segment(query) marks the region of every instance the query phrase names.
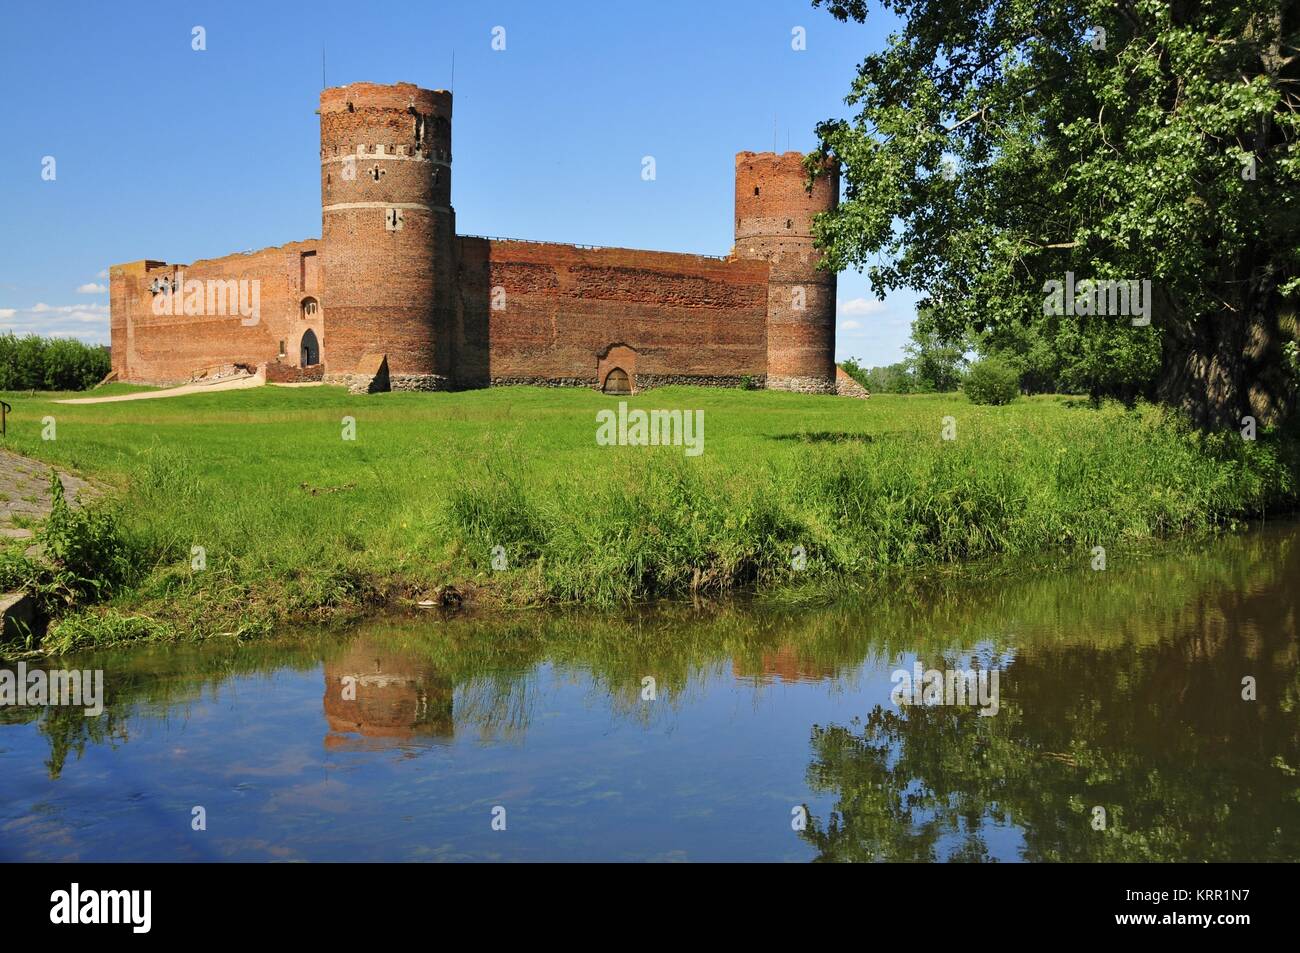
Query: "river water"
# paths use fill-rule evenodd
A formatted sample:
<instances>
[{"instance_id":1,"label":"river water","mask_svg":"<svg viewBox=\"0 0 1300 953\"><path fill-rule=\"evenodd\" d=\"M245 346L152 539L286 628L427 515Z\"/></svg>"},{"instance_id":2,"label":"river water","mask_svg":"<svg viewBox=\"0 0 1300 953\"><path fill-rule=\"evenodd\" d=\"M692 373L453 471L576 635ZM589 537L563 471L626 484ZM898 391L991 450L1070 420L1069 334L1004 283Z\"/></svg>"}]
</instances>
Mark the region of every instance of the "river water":
<instances>
[{"instance_id":1,"label":"river water","mask_svg":"<svg viewBox=\"0 0 1300 953\"><path fill-rule=\"evenodd\" d=\"M1300 860L1300 526L1284 524L1153 554L1110 554L1105 572L1083 566L961 582L934 578L794 605L671 606L620 615L526 613L490 621L424 616L380 621L343 633L301 633L266 643L138 650L79 656L40 665L103 671L108 706L99 718L68 707L0 707L0 859L165 860L1285 860ZM985 697L898 695L919 672L972 672Z\"/></svg>"}]
</instances>

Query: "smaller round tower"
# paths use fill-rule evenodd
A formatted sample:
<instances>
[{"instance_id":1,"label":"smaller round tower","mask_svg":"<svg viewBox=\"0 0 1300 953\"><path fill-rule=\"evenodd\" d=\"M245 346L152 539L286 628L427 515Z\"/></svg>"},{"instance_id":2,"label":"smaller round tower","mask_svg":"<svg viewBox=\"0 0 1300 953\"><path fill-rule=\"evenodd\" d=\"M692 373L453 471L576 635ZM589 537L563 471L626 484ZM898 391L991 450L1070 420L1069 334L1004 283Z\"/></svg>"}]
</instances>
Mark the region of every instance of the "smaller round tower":
<instances>
[{"instance_id":1,"label":"smaller round tower","mask_svg":"<svg viewBox=\"0 0 1300 953\"><path fill-rule=\"evenodd\" d=\"M836 208L839 194L839 166L832 162L808 190L802 153L741 152L736 155L735 232L735 256L768 261L770 266L767 319L767 388L819 393L835 393L834 337L836 300L836 274L817 269L820 255L813 243L812 223L814 215Z\"/></svg>"}]
</instances>

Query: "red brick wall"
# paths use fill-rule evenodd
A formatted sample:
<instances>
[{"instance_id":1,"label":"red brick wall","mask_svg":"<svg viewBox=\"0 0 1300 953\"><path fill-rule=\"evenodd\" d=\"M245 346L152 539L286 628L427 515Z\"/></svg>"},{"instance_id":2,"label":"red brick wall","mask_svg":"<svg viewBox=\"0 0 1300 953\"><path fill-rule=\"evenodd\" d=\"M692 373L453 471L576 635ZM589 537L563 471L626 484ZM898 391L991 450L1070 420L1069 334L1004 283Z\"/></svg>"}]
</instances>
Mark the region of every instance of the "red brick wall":
<instances>
[{"instance_id":1,"label":"red brick wall","mask_svg":"<svg viewBox=\"0 0 1300 953\"><path fill-rule=\"evenodd\" d=\"M463 237L460 241L462 305L456 328L461 385L549 380L596 386L600 355L614 344L635 349L638 387L668 382L664 379L692 377L719 383L746 375L762 378L766 362L767 263L691 255ZM504 308L493 309L494 299Z\"/></svg>"},{"instance_id":2,"label":"red brick wall","mask_svg":"<svg viewBox=\"0 0 1300 953\"><path fill-rule=\"evenodd\" d=\"M284 365L298 365L302 335L309 327L317 333L327 379L354 371L364 354L386 354L393 388L470 387L512 382L545 382L597 386L611 350L634 363L638 388L677 381L727 384L747 375L771 386L834 390L835 277L819 271L810 233L813 214L834 207L838 194L838 170L806 190L800 153L741 153L736 156L736 245L730 259L647 251L457 237L451 201L451 94L412 86L359 83L321 93L322 239L178 266L145 260L111 268L113 366L123 380L182 381L216 364L274 364L284 341ZM157 277L171 278L181 266L188 280L260 279L261 320L250 328L236 315L155 315L148 286ZM302 314L307 296L319 304L313 315ZM401 212L401 228L391 228L393 212Z\"/></svg>"},{"instance_id":3,"label":"red brick wall","mask_svg":"<svg viewBox=\"0 0 1300 953\"><path fill-rule=\"evenodd\" d=\"M321 309L313 317L302 317L302 300L310 295L302 286L302 254L315 252L319 243L313 240L181 265L145 260L110 268L112 364L122 380L164 383L184 381L214 365L240 363L252 366L276 360L282 340L286 347L285 363L298 364L300 339L309 327L322 342L322 360L328 360L328 346L324 341ZM205 285L210 281L259 281L259 316L256 324L246 325L235 304L236 314L209 312ZM179 292L172 300L174 314L154 314L155 295L148 288L155 279L179 280L204 282L203 314L184 314L185 295Z\"/></svg>"}]
</instances>

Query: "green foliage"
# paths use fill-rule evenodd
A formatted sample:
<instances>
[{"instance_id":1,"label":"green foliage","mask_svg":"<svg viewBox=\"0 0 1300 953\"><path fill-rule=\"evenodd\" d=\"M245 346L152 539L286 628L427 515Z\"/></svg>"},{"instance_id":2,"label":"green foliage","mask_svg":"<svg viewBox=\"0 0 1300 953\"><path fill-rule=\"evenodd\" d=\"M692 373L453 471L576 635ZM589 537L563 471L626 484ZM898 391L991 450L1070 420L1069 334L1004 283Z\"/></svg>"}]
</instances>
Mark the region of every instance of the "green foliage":
<instances>
[{"instance_id":1,"label":"green foliage","mask_svg":"<svg viewBox=\"0 0 1300 953\"><path fill-rule=\"evenodd\" d=\"M913 324L910 341L904 348L906 358L905 363L917 392L949 392L957 390L962 378L962 370L966 363L964 347L945 338L935 326L931 314L922 311Z\"/></svg>"},{"instance_id":2,"label":"green foliage","mask_svg":"<svg viewBox=\"0 0 1300 953\"><path fill-rule=\"evenodd\" d=\"M854 358L850 358L841 363L846 372L871 393L912 393L915 388L913 378L906 362L880 367L866 367Z\"/></svg>"},{"instance_id":3,"label":"green foliage","mask_svg":"<svg viewBox=\"0 0 1300 953\"><path fill-rule=\"evenodd\" d=\"M46 339L33 334L19 338L11 333L0 334L0 390L84 390L97 384L112 369L109 353L103 348L64 338Z\"/></svg>"},{"instance_id":4,"label":"green foliage","mask_svg":"<svg viewBox=\"0 0 1300 953\"><path fill-rule=\"evenodd\" d=\"M909 342L904 348L905 360L889 366L866 368L853 358L844 363L845 370L872 393L938 393L955 391L959 387L967 360L965 354L967 347L964 342L955 342L945 338L927 312L922 312L913 324Z\"/></svg>"},{"instance_id":5,"label":"green foliage","mask_svg":"<svg viewBox=\"0 0 1300 953\"><path fill-rule=\"evenodd\" d=\"M181 636L173 624L139 615L126 614L110 607L104 611L73 613L53 621L41 642L41 650L49 654L59 655L77 651L97 650L119 645L147 642L174 642Z\"/></svg>"},{"instance_id":6,"label":"green foliage","mask_svg":"<svg viewBox=\"0 0 1300 953\"><path fill-rule=\"evenodd\" d=\"M1300 69L1300 19L1294 5L1267 0L1189 4L992 0L903 0L883 5L903 22L883 51L866 56L848 94L854 117L822 122L810 172L829 154L841 159L846 200L815 223L827 268L865 267L877 294L904 287L924 292L920 307L933 307L938 330L951 337L1039 320L1046 283L1072 272L1084 279L1151 280L1155 305L1151 328L1134 335L1121 315L1067 329L1082 349L1072 367L1052 367L1052 356L1070 359L1069 343L1043 333L1050 354L1024 353L1023 367L1035 389L1056 382L1091 392L1149 388L1157 347L1165 350L1158 392L1206 426L1227 428L1257 404L1279 420L1295 397L1294 383L1283 372L1279 312L1300 290ZM867 16L866 0L813 0L841 19Z\"/></svg>"},{"instance_id":7,"label":"green foliage","mask_svg":"<svg viewBox=\"0 0 1300 953\"><path fill-rule=\"evenodd\" d=\"M998 357L1018 369L1022 389L1029 393L1085 394L1095 399L1116 398L1131 404L1134 400L1154 398L1161 359L1160 334L1150 326L1136 327L1125 321L1114 321L1100 317L1038 315L1028 320L992 328L977 336L976 346L981 355Z\"/></svg>"},{"instance_id":8,"label":"green foliage","mask_svg":"<svg viewBox=\"0 0 1300 953\"><path fill-rule=\"evenodd\" d=\"M855 358L850 357L839 363L839 365L854 381L870 390L868 383L870 373L872 369L865 367Z\"/></svg>"},{"instance_id":9,"label":"green foliage","mask_svg":"<svg viewBox=\"0 0 1300 953\"><path fill-rule=\"evenodd\" d=\"M740 389L743 390L750 391L758 389L755 381L753 377L749 375L743 375L740 379Z\"/></svg>"},{"instance_id":10,"label":"green foliage","mask_svg":"<svg viewBox=\"0 0 1300 953\"><path fill-rule=\"evenodd\" d=\"M76 508L68 504L58 473L51 473L51 511L37 533L37 556L11 550L0 552L0 591L24 590L32 594L45 617L55 617L71 608L81 608L108 598L138 579L143 561L141 549L125 537L113 510L101 505Z\"/></svg>"},{"instance_id":11,"label":"green foliage","mask_svg":"<svg viewBox=\"0 0 1300 953\"><path fill-rule=\"evenodd\" d=\"M51 473L51 510L40 530L39 539L44 557L56 569L56 579L67 595L69 601L102 599L131 580L135 573L137 557L133 547L124 536L111 510L97 504L75 508L68 503L58 473Z\"/></svg>"},{"instance_id":12,"label":"green foliage","mask_svg":"<svg viewBox=\"0 0 1300 953\"><path fill-rule=\"evenodd\" d=\"M974 363L970 368L963 382L963 391L972 403L988 405L999 405L1008 404L1020 395L1019 372L1009 364L995 357L988 357Z\"/></svg>"}]
</instances>

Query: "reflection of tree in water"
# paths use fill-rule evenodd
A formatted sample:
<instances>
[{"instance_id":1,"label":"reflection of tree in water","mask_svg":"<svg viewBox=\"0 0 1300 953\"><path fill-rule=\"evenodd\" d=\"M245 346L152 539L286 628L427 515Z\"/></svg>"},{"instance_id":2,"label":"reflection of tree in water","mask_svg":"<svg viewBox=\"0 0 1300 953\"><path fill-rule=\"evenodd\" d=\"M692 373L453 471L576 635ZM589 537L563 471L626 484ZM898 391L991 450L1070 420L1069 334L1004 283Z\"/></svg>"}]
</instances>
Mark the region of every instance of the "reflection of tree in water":
<instances>
[{"instance_id":1,"label":"reflection of tree in water","mask_svg":"<svg viewBox=\"0 0 1300 953\"><path fill-rule=\"evenodd\" d=\"M107 708L99 717L85 717L83 707L52 706L48 708L0 708L0 724L36 722L39 731L49 740L50 754L45 764L49 777L56 780L60 777L70 754L80 759L88 745L114 745L127 740L126 725Z\"/></svg>"},{"instance_id":2,"label":"reflection of tree in water","mask_svg":"<svg viewBox=\"0 0 1300 953\"><path fill-rule=\"evenodd\" d=\"M1294 580L1300 579L1300 548L1283 548L1266 581L1250 577L1194 592L1172 618L1173 638L1045 646L1023 653L1001 679L1001 712L981 718L973 708L938 707L876 708L864 721L813 728L809 784L815 791L835 793L836 806L828 818L812 817L804 835L824 860L987 860L991 827L1015 825L1022 837L1025 860L1294 860L1300 856L1300 782L1293 769L1300 761L1300 724L1294 703L1297 672ZM1259 700L1243 701L1241 679L1248 674L1258 678ZM1090 824L1096 804L1107 809L1107 830L1097 832Z\"/></svg>"},{"instance_id":3,"label":"reflection of tree in water","mask_svg":"<svg viewBox=\"0 0 1300 953\"><path fill-rule=\"evenodd\" d=\"M165 719L188 717L187 707L201 697L205 689L215 697L226 679L275 667L301 669L313 666L319 657L311 642L293 640L284 642L209 644L202 649L169 647L156 650L129 648L86 654L45 664L29 662L28 667L104 670L104 711L97 717L85 717L83 707L66 706L0 708L0 725L32 722L49 743L50 755L45 765L51 780L61 776L70 754L79 759L90 744L114 746L130 741L127 726L133 717L144 714Z\"/></svg>"},{"instance_id":4,"label":"reflection of tree in water","mask_svg":"<svg viewBox=\"0 0 1300 953\"><path fill-rule=\"evenodd\" d=\"M327 679L349 667L391 694L376 707L324 712L373 731L392 729L420 744L472 730L492 736L522 736L542 687L553 678L587 686L593 707L645 726L669 717L679 701L718 690L717 679L727 675L760 691L766 682L870 678L903 652L928 659L990 641L995 649L1015 648L1016 660L1002 677L1000 714L938 708L877 712L865 723L814 729L811 787L838 797L834 815L815 819L806 835L824 858L982 859L1023 838L1025 856L1040 858L1300 858L1296 794L1300 713L1294 581L1300 578L1300 533L1293 530L1228 538L1147 560L1115 558L1107 573L1053 573L971 583L944 577L833 600L749 607L739 602L704 608L674 604L618 615L578 612L442 621L378 620L341 642L336 631L267 642L179 646L63 661L62 666L104 669L107 710L96 720L69 711L0 709L0 722L34 722L49 741L51 775L90 745L126 741L126 726L139 716L185 720L188 705L237 676L285 669L314 670L325 660ZM1102 835L1089 826L1093 804L1107 806L1111 829ZM1259 678L1259 702L1239 701L1244 674ZM656 678L659 701L650 706L640 697L645 676ZM993 840L998 823L1024 831Z\"/></svg>"}]
</instances>

